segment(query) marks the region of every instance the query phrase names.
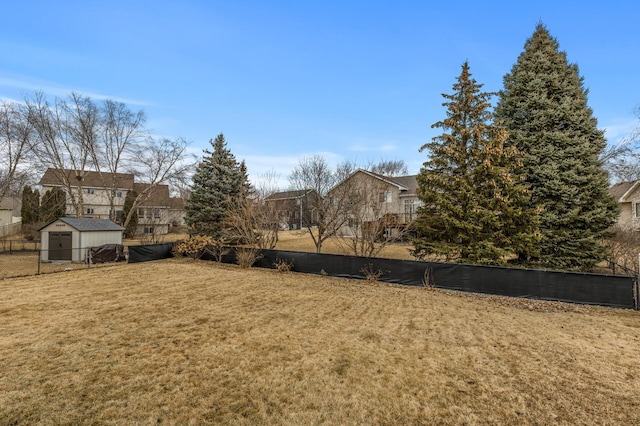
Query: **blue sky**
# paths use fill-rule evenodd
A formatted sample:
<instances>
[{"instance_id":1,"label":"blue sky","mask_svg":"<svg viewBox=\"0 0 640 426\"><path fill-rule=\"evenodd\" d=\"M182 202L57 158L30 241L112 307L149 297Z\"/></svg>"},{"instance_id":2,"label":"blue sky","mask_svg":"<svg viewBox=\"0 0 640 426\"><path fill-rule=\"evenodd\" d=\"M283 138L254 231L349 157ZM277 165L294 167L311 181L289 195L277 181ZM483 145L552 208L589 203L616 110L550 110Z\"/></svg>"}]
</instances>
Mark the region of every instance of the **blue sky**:
<instances>
[{"instance_id":1,"label":"blue sky","mask_svg":"<svg viewBox=\"0 0 640 426\"><path fill-rule=\"evenodd\" d=\"M429 127L444 117L441 93L449 93L464 61L468 60L474 77L489 91L501 90L503 74L509 72L538 21L542 21L567 53L570 61L578 64L589 91L589 103L612 144L639 125L632 108L640 103L638 72L640 68L640 4L631 1L443 2L413 1L107 1L26 1L4 3L0 39L0 98L21 99L22 94L40 90L50 95L64 96L75 90L97 99L110 98L127 102L132 109L145 109L149 127L155 135L187 138L194 153L200 154L210 139L222 132L236 158L246 160L252 179L271 169L279 173L284 186L288 174L301 157L321 153L332 162L348 159L362 163L384 159L405 160L411 173L417 173L426 156L417 150L437 133Z\"/></svg>"}]
</instances>

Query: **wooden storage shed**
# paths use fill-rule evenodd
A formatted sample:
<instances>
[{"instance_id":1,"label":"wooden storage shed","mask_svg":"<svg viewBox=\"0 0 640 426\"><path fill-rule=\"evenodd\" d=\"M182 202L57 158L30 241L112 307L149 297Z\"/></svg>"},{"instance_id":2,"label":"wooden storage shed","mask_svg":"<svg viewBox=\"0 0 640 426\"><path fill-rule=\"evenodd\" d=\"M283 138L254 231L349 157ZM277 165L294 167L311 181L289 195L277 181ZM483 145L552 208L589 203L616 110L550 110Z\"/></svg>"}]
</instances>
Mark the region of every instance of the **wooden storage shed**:
<instances>
[{"instance_id":1,"label":"wooden storage shed","mask_svg":"<svg viewBox=\"0 0 640 426\"><path fill-rule=\"evenodd\" d=\"M106 244L122 244L122 239L124 228L107 219L79 218L69 218L63 217L52 222L39 229L41 238L41 261L65 260L76 262L84 262L89 248Z\"/></svg>"}]
</instances>

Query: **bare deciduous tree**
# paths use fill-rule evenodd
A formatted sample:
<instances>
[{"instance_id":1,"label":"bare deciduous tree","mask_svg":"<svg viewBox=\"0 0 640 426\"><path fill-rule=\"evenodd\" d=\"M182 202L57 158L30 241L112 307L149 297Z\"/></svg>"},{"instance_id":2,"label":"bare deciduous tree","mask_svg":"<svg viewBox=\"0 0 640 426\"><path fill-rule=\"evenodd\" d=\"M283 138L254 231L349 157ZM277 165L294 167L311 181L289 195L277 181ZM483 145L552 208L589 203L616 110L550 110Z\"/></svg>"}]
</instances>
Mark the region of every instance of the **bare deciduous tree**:
<instances>
[{"instance_id":1,"label":"bare deciduous tree","mask_svg":"<svg viewBox=\"0 0 640 426\"><path fill-rule=\"evenodd\" d=\"M131 171L138 176L145 185L144 189L137 194L131 209L122 223L126 227L139 206L150 197L157 186L170 181L186 174L192 167L191 163L186 162L186 149L188 145L187 141L183 138L172 139L164 138L157 140L151 139L142 144L139 144L135 147L133 155L137 162L135 168Z\"/></svg>"},{"instance_id":2,"label":"bare deciduous tree","mask_svg":"<svg viewBox=\"0 0 640 426\"><path fill-rule=\"evenodd\" d=\"M29 140L32 134L31 127L27 121L22 107L16 103L10 102L2 102L0 105L0 200L6 195L11 193L15 195L26 183L27 173L24 167L24 161L30 145Z\"/></svg>"},{"instance_id":3,"label":"bare deciduous tree","mask_svg":"<svg viewBox=\"0 0 640 426\"><path fill-rule=\"evenodd\" d=\"M609 173L610 177L613 182L619 182L630 181L640 179L640 125L621 140L617 145L609 147L602 155L600 159ZM635 114L640 121L640 104L633 109Z\"/></svg>"},{"instance_id":4,"label":"bare deciduous tree","mask_svg":"<svg viewBox=\"0 0 640 426\"><path fill-rule=\"evenodd\" d=\"M392 177L403 176L408 174L408 168L406 164L403 160L382 160L377 163L369 163L366 168L368 170L374 173L384 176L388 177Z\"/></svg>"},{"instance_id":5,"label":"bare deciduous tree","mask_svg":"<svg viewBox=\"0 0 640 426\"><path fill-rule=\"evenodd\" d=\"M334 171L329 165L326 159L319 155L302 158L289 177L291 188L297 190L312 190L309 208L315 211L315 221L311 221L306 217L303 224L310 234L316 248L316 253L321 253L323 242L335 235L347 220L346 207L349 200L347 195L342 191L348 191L348 188L340 188L338 192L334 192L331 197L327 196L332 188L345 179L355 168L353 163L347 162L340 164Z\"/></svg>"},{"instance_id":6,"label":"bare deciduous tree","mask_svg":"<svg viewBox=\"0 0 640 426\"><path fill-rule=\"evenodd\" d=\"M356 256L373 257L380 253L386 246L401 239L408 232L408 224L406 220L394 211L387 199L389 193L390 185L384 181L371 176L364 171L354 173L345 181L331 191L331 195L339 193L348 197L349 202L344 206L347 220L340 229L336 240L338 244ZM345 188L341 188L344 184Z\"/></svg>"}]
</instances>

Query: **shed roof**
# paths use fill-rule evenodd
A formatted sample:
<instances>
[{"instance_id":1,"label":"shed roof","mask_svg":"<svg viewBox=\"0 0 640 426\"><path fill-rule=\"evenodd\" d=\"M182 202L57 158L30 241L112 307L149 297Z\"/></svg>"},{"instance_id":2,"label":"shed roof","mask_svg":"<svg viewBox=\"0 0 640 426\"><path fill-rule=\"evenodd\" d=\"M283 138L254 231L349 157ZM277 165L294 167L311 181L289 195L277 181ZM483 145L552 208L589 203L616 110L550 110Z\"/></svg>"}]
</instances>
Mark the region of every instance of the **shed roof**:
<instances>
[{"instance_id":1,"label":"shed roof","mask_svg":"<svg viewBox=\"0 0 640 426\"><path fill-rule=\"evenodd\" d=\"M268 201L281 200L296 199L301 197L314 190L310 189L304 189L302 190L296 190L282 191L274 193L265 198Z\"/></svg>"},{"instance_id":2,"label":"shed roof","mask_svg":"<svg viewBox=\"0 0 640 426\"><path fill-rule=\"evenodd\" d=\"M50 222L38 230L41 230L58 220L59 220L79 231L124 231L124 228L108 219L82 218L75 218L63 217Z\"/></svg>"}]
</instances>

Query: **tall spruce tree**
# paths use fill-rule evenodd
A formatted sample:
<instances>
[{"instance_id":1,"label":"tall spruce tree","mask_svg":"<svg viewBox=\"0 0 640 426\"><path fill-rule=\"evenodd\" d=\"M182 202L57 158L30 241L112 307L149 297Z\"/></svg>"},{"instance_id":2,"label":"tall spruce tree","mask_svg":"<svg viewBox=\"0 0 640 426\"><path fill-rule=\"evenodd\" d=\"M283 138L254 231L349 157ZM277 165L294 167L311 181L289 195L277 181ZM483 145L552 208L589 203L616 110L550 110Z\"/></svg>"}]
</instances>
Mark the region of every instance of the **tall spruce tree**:
<instances>
[{"instance_id":1,"label":"tall spruce tree","mask_svg":"<svg viewBox=\"0 0 640 426\"><path fill-rule=\"evenodd\" d=\"M587 103L588 90L584 88L577 64L568 63L566 53L559 51L559 45L542 23L538 23L533 34L526 42L524 48L512 70L504 78L504 85L495 113L504 123L509 133L508 144L523 152L523 171L532 190L531 204L540 209L540 228L541 232L540 261L547 266L555 268L589 270L606 256L601 242L609 227L615 222L618 212L616 203L608 194L608 176L598 158L607 145L604 135L597 127L597 121Z\"/></svg>"},{"instance_id":2,"label":"tall spruce tree","mask_svg":"<svg viewBox=\"0 0 640 426\"><path fill-rule=\"evenodd\" d=\"M237 201L240 194L246 193L248 186L248 180L244 163L238 163L235 157L227 148L223 133L210 142L214 151L204 150L205 156L199 164L193 178L192 193L186 208L186 214L185 221L189 227L192 234L207 235L216 238L227 237L225 230L225 221L232 204Z\"/></svg>"},{"instance_id":3,"label":"tall spruce tree","mask_svg":"<svg viewBox=\"0 0 640 426\"><path fill-rule=\"evenodd\" d=\"M508 255L518 251L534 253L538 237L535 212L527 207L529 192L524 184L524 178L520 173L520 158L516 148L504 146L508 134L501 126L493 122L490 100L491 93L481 91L482 85L470 76L469 66L466 61L462 66L462 71L453 87L453 94L442 94L447 101L442 105L447 107L446 119L431 125L445 132L420 148L429 152L429 160L425 162L418 176L418 194L423 203L416 223L417 237L414 241L413 255L420 258L428 254L438 254L464 262L473 263L504 264Z\"/></svg>"}]
</instances>

